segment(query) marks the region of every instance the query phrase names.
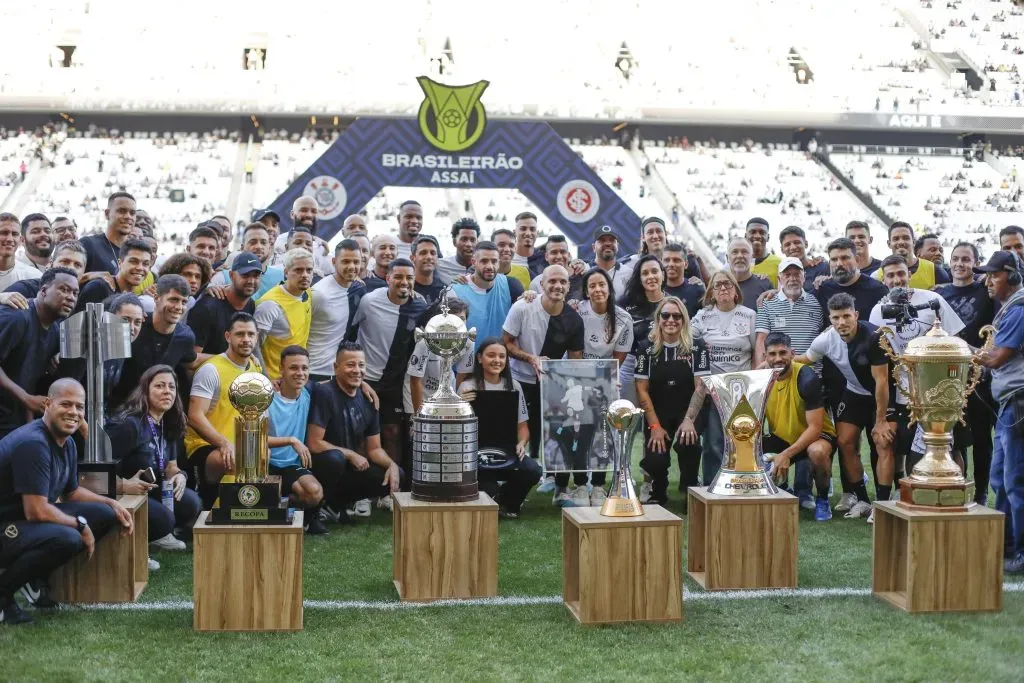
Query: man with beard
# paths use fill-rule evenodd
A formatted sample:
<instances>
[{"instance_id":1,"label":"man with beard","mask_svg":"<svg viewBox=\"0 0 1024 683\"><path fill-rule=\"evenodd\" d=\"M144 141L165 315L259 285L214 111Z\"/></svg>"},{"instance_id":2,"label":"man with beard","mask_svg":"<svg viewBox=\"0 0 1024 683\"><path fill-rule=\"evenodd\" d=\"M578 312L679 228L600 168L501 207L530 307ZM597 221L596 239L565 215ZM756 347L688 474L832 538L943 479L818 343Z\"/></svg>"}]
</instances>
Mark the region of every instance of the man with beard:
<instances>
[{"instance_id":1,"label":"man with beard","mask_svg":"<svg viewBox=\"0 0 1024 683\"><path fill-rule=\"evenodd\" d=\"M777 288L778 284L777 278L778 266L781 258L773 253L768 253L767 248L769 233L769 225L767 220L755 216L748 221L745 234L746 241L751 245L753 262L750 268L751 273L767 278L771 284L771 288Z\"/></svg>"},{"instance_id":2,"label":"man with beard","mask_svg":"<svg viewBox=\"0 0 1024 683\"><path fill-rule=\"evenodd\" d=\"M399 227L398 239L396 243L396 257L410 259L414 242L421 232L423 221L423 212L420 203L414 200L406 200L400 204L397 218ZM387 269L387 263L383 267Z\"/></svg>"},{"instance_id":3,"label":"man with beard","mask_svg":"<svg viewBox=\"0 0 1024 683\"><path fill-rule=\"evenodd\" d=\"M943 268L938 267L931 261L919 258L914 252L915 237L913 229L908 223L897 221L890 226L888 243L893 255L900 256L906 264L909 274L909 286L917 290L931 290L938 284L950 283L950 277ZM881 266L873 275L876 280L885 281Z\"/></svg>"},{"instance_id":4,"label":"man with beard","mask_svg":"<svg viewBox=\"0 0 1024 683\"><path fill-rule=\"evenodd\" d=\"M758 300L762 293L773 289L773 283L777 283L777 272L774 279L770 279L763 275L755 274L752 270L754 256L751 242L744 238L737 237L730 240L727 250L727 256L729 269L739 285L743 299L742 305L756 312L758 308ZM777 266L780 261L776 256L774 262Z\"/></svg>"},{"instance_id":5,"label":"man with beard","mask_svg":"<svg viewBox=\"0 0 1024 683\"><path fill-rule=\"evenodd\" d=\"M546 359L561 359L564 355L571 359L581 359L584 348L584 324L580 315L566 304L566 295L569 290L569 271L561 265L549 265L541 275L542 295L531 301L520 300L513 304L503 324L503 337L510 355L513 378L521 383L527 404L529 419L531 457L537 460L541 435L541 408L538 378L542 371L542 361ZM568 491L556 489L554 500L564 502L570 499ZM474 305L470 302L471 314Z\"/></svg>"},{"instance_id":6,"label":"man with beard","mask_svg":"<svg viewBox=\"0 0 1024 683\"><path fill-rule=\"evenodd\" d=\"M84 248L75 240L59 243L55 248L51 257L50 267L60 267L72 269L79 277L85 272L86 256ZM40 276L17 281L10 285L0 296L0 305L6 305L20 309L27 308L29 299L35 298L38 294L40 287ZM0 223L0 235L4 234L4 226Z\"/></svg>"},{"instance_id":7,"label":"man with beard","mask_svg":"<svg viewBox=\"0 0 1024 683\"><path fill-rule=\"evenodd\" d=\"M242 250L256 256L261 261L262 273L259 285L253 297L257 299L277 285L283 280L284 274L281 268L271 265L273 255L269 232L265 225L259 222L255 222L248 225L243 232L242 239ZM220 271L211 280L210 285L221 286L230 284L230 277L227 271Z\"/></svg>"},{"instance_id":8,"label":"man with beard","mask_svg":"<svg viewBox=\"0 0 1024 683\"><path fill-rule=\"evenodd\" d=\"M437 240L429 235L421 235L416 240L413 247L412 261L415 268L415 277L414 290L424 298L429 305L439 298L446 285L445 281L436 272L440 250Z\"/></svg>"},{"instance_id":9,"label":"man with beard","mask_svg":"<svg viewBox=\"0 0 1024 683\"><path fill-rule=\"evenodd\" d=\"M19 261L16 256L22 237L17 217L11 213L0 213L0 291L4 291L13 284L21 280L38 278L41 272L33 265L28 265Z\"/></svg>"},{"instance_id":10,"label":"man with beard","mask_svg":"<svg viewBox=\"0 0 1024 683\"><path fill-rule=\"evenodd\" d=\"M570 274L569 281L569 289L566 295L567 300L578 300L582 298L582 272L586 265L582 260L572 258L567 240L563 235L551 235L545 244L544 253L548 266L557 265L563 267ZM531 282L529 289L538 293L542 292L542 275L538 275Z\"/></svg>"},{"instance_id":11,"label":"man with beard","mask_svg":"<svg viewBox=\"0 0 1024 683\"><path fill-rule=\"evenodd\" d=\"M856 264L862 274L870 277L880 266L881 260L871 256L870 245L873 241L868 223L854 219L848 223L845 229L845 236L855 245Z\"/></svg>"},{"instance_id":12,"label":"man with beard","mask_svg":"<svg viewBox=\"0 0 1024 683\"><path fill-rule=\"evenodd\" d=\"M594 254L594 266L603 269L611 278L616 298L624 292L629 273L629 269L618 262L617 258L620 240L618 234L611 226L603 225L596 229L593 236L592 250Z\"/></svg>"},{"instance_id":13,"label":"man with beard","mask_svg":"<svg viewBox=\"0 0 1024 683\"><path fill-rule=\"evenodd\" d=\"M371 245L371 251L373 266L364 281L368 292L387 287L387 281L390 265L398 256L400 242L391 234L380 234L373 238Z\"/></svg>"},{"instance_id":14,"label":"man with beard","mask_svg":"<svg viewBox=\"0 0 1024 683\"><path fill-rule=\"evenodd\" d=\"M135 225L136 203L135 198L127 192L116 192L110 195L104 214L108 222L104 233L84 236L80 240L88 255L86 268L87 274L106 272L115 276L119 268L119 251L125 240L129 239Z\"/></svg>"},{"instance_id":15,"label":"man with beard","mask_svg":"<svg viewBox=\"0 0 1024 683\"><path fill-rule=\"evenodd\" d=\"M235 314L241 312L251 315L255 314L255 303L253 297L257 290L262 272L262 265L257 257L249 252L242 252L235 257L229 276L230 284L225 290L224 297L220 298L207 295L199 298L189 314L189 327L194 331L196 360L193 367L197 368L211 358L226 351L228 344L225 334Z\"/></svg>"},{"instance_id":16,"label":"man with beard","mask_svg":"<svg viewBox=\"0 0 1024 683\"><path fill-rule=\"evenodd\" d=\"M333 379L335 358L339 341L349 335L352 320L366 289L362 282L356 280L362 259L358 245L354 240L344 239L335 247L334 274L321 280L312 287L312 317L308 338L310 381L319 382Z\"/></svg>"},{"instance_id":17,"label":"man with beard","mask_svg":"<svg viewBox=\"0 0 1024 683\"><path fill-rule=\"evenodd\" d=\"M691 319L703 306L703 297L705 293L705 289L700 278L689 278L685 276L687 261L686 249L680 243L669 243L665 248L662 258L665 274L664 290L666 295L679 297L683 302ZM620 284L615 284L617 297L621 295L626 287L624 282Z\"/></svg>"},{"instance_id":18,"label":"man with beard","mask_svg":"<svg viewBox=\"0 0 1024 683\"><path fill-rule=\"evenodd\" d=\"M452 241L456 253L452 256L442 258L438 261L437 269L442 277L447 281L451 281L461 276L466 276L472 268L473 262L472 258L474 249L480 234L480 228L476 220L470 217L466 217L457 221L452 228Z\"/></svg>"},{"instance_id":19,"label":"man with beard","mask_svg":"<svg viewBox=\"0 0 1024 683\"><path fill-rule=\"evenodd\" d=\"M783 257L790 257L798 259L801 263L805 274L805 288L810 289L815 281L820 276L827 276L829 272L829 265L826 260L819 258L812 259L807 256L807 243L806 234L803 229L797 226L788 226L781 231L779 236Z\"/></svg>"},{"instance_id":20,"label":"man with beard","mask_svg":"<svg viewBox=\"0 0 1024 683\"><path fill-rule=\"evenodd\" d=\"M414 265L406 258L396 258L388 263L387 286L367 293L362 299L352 321L347 339L358 343L365 353L367 381L379 396L381 431L381 439L384 450L395 462L402 463L405 416L402 393L408 360L415 344L414 333L417 321L427 308L426 303L414 293ZM390 500L382 499L381 505L389 506Z\"/></svg>"},{"instance_id":21,"label":"man with beard","mask_svg":"<svg viewBox=\"0 0 1024 683\"><path fill-rule=\"evenodd\" d=\"M33 213L23 218L21 224L21 231L24 251L21 260L24 265L34 268L40 272L48 267L54 244L53 231L49 219L41 213Z\"/></svg>"},{"instance_id":22,"label":"man with beard","mask_svg":"<svg viewBox=\"0 0 1024 683\"><path fill-rule=\"evenodd\" d=\"M871 310L880 299L887 294L888 290L883 284L861 272L858 265L857 248L852 240L845 238L837 238L828 245L827 250L832 278L822 281L814 293L819 302L824 315L828 316L828 301L836 294L842 292L851 296L855 302L855 308L861 321L866 321L870 316Z\"/></svg>"},{"instance_id":23,"label":"man with beard","mask_svg":"<svg viewBox=\"0 0 1024 683\"><path fill-rule=\"evenodd\" d=\"M104 276L90 280L82 289L78 299L78 311L85 310L86 303L101 303L113 294L123 292L134 292L135 288L144 280L149 273L152 260L152 255L147 244L141 240L129 239L122 242L119 252L119 267L113 280L113 287Z\"/></svg>"},{"instance_id":24,"label":"man with beard","mask_svg":"<svg viewBox=\"0 0 1024 683\"><path fill-rule=\"evenodd\" d=\"M477 344L489 337L501 335L502 327L514 300L519 299L511 294L511 286L515 279L498 273L498 250L494 243L487 241L477 242L474 253L474 272L467 283L453 285L452 294L468 304L467 328L475 327L477 331Z\"/></svg>"},{"instance_id":25,"label":"man with beard","mask_svg":"<svg viewBox=\"0 0 1024 683\"><path fill-rule=\"evenodd\" d=\"M1011 225L1004 228L999 232L1000 249L1014 252L1020 258L1024 261L1024 230L1020 227Z\"/></svg>"},{"instance_id":26,"label":"man with beard","mask_svg":"<svg viewBox=\"0 0 1024 683\"><path fill-rule=\"evenodd\" d=\"M185 439L185 448L188 460L188 466L193 473L190 479L198 484L198 490L206 508L211 506L217 495L217 486L222 476L234 469L234 444L236 412L230 401L229 390L231 383L244 372L259 372L263 369L252 355L258 339L258 333L255 321L250 314L239 312L232 317L225 335L228 347L224 353L213 357L201 366L193 378L188 406L188 428Z\"/></svg>"},{"instance_id":27,"label":"man with beard","mask_svg":"<svg viewBox=\"0 0 1024 683\"><path fill-rule=\"evenodd\" d=\"M130 534L133 530L132 515L116 500L98 495L78 485L78 453L72 436L80 427L85 413L85 391L77 381L65 379L54 383L49 390L42 419L27 424L0 441L0 525L5 531L0 553L5 570L0 576L0 623L12 625L32 622L15 601L14 594L20 587L37 608L59 608L48 595L47 580L51 573L84 550L91 557L97 541L119 524Z\"/></svg>"},{"instance_id":28,"label":"man with beard","mask_svg":"<svg viewBox=\"0 0 1024 683\"><path fill-rule=\"evenodd\" d=\"M160 277L156 283L156 296L154 302L154 312L146 318L138 335L132 343L132 356L126 359L118 381L112 389L109 404L111 412L136 388L143 373L150 367L161 364L170 366L183 377L189 377L190 366L196 361L195 337L190 327L181 322L191 291L187 281L179 275L168 274Z\"/></svg>"},{"instance_id":29,"label":"man with beard","mask_svg":"<svg viewBox=\"0 0 1024 683\"><path fill-rule=\"evenodd\" d=\"M318 278L329 272L331 261L329 257L329 250L326 242L316 235L319 208L314 198L306 195L298 197L294 202L290 214L293 226L291 231L277 235L271 235L274 246L274 254L273 264L282 265L283 254L295 248L307 249L313 255L315 271ZM305 235L301 234L304 229Z\"/></svg>"},{"instance_id":30,"label":"man with beard","mask_svg":"<svg viewBox=\"0 0 1024 683\"><path fill-rule=\"evenodd\" d=\"M257 299L254 317L260 334L260 342L257 348L257 355L268 377L272 380L280 379L280 354L287 346L299 346L305 348L308 339L312 316L312 294L310 290L313 277L313 256L308 250L294 248L286 253L284 259L284 282Z\"/></svg>"},{"instance_id":31,"label":"man with beard","mask_svg":"<svg viewBox=\"0 0 1024 683\"><path fill-rule=\"evenodd\" d=\"M54 239L56 243L78 239L77 232L77 225L73 219L63 216L59 216L53 221L52 226L54 234Z\"/></svg>"},{"instance_id":32,"label":"man with beard","mask_svg":"<svg viewBox=\"0 0 1024 683\"><path fill-rule=\"evenodd\" d=\"M524 265L515 264L516 235L512 230L505 228L499 228L492 232L491 240L497 247L499 255L499 267L498 272L510 277L510 285L514 280L520 287L520 294L529 286L531 278L528 268Z\"/></svg>"},{"instance_id":33,"label":"man with beard","mask_svg":"<svg viewBox=\"0 0 1024 683\"><path fill-rule=\"evenodd\" d=\"M515 234L516 240L515 255L513 259L513 265L519 265L527 268L531 278L538 276L545 268L544 252L535 248L535 244L538 232L538 224L537 217L533 212L525 211L515 216Z\"/></svg>"},{"instance_id":34,"label":"man with beard","mask_svg":"<svg viewBox=\"0 0 1024 683\"><path fill-rule=\"evenodd\" d=\"M36 394L38 384L59 349L59 334L58 323L73 312L79 292L78 277L75 272L65 268L51 268L42 274L39 295L23 310L0 306L0 438L44 412L46 398Z\"/></svg>"}]
</instances>

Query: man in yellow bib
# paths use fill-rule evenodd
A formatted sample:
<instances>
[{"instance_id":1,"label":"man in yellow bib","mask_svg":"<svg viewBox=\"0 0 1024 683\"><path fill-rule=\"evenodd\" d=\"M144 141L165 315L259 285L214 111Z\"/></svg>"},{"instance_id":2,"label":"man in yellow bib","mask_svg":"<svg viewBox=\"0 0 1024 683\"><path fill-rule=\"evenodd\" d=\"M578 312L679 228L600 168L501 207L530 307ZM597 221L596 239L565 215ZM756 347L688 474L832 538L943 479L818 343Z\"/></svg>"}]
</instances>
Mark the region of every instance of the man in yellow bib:
<instances>
[{"instance_id":1,"label":"man in yellow bib","mask_svg":"<svg viewBox=\"0 0 1024 683\"><path fill-rule=\"evenodd\" d=\"M229 388L234 379L246 372L262 372L260 364L252 355L256 347L258 333L254 317L244 312L233 314L224 336L229 348L223 353L213 356L199 368L193 379L188 408L188 427L185 438L185 448L189 469L193 471L193 480L199 482L199 492L206 508L210 507L217 496L217 485L224 474L233 470L234 458L234 421L237 414L230 401Z\"/></svg>"},{"instance_id":2,"label":"man in yellow bib","mask_svg":"<svg viewBox=\"0 0 1024 683\"><path fill-rule=\"evenodd\" d=\"M752 247L754 264L750 269L753 274L767 277L771 282L772 288L778 288L778 266L781 261L781 256L768 252L769 223L765 218L755 217L749 220L746 226L745 237ZM749 307L757 309L754 305Z\"/></svg>"},{"instance_id":3,"label":"man in yellow bib","mask_svg":"<svg viewBox=\"0 0 1024 683\"><path fill-rule=\"evenodd\" d=\"M773 460L776 476L784 481L791 463L806 458L810 459L817 492L815 511L815 521L826 521L832 518L828 499L832 465L831 457L837 445L835 428L824 408L824 396L820 379L814 371L812 366L794 362L794 353L790 337L786 333L776 331L769 333L764 342L768 366L779 370L766 405L765 416L771 432L762 442L764 453L776 452Z\"/></svg>"},{"instance_id":4,"label":"man in yellow bib","mask_svg":"<svg viewBox=\"0 0 1024 683\"><path fill-rule=\"evenodd\" d=\"M306 347L312 318L312 293L310 289L314 273L314 260L311 252L297 247L284 254L284 269L285 281L266 292L256 303L255 318L260 337L257 354L264 366L267 376L272 380L280 378L280 358L282 350L293 345Z\"/></svg>"},{"instance_id":5,"label":"man in yellow bib","mask_svg":"<svg viewBox=\"0 0 1024 683\"><path fill-rule=\"evenodd\" d=\"M913 228L907 222L896 221L889 228L888 245L894 255L902 256L906 261L909 269L910 279L907 286L913 289L932 290L936 285L950 283L951 278L944 268L938 267L931 261L919 258L914 251L915 237ZM880 266L874 273L875 279L881 281L883 274Z\"/></svg>"}]
</instances>

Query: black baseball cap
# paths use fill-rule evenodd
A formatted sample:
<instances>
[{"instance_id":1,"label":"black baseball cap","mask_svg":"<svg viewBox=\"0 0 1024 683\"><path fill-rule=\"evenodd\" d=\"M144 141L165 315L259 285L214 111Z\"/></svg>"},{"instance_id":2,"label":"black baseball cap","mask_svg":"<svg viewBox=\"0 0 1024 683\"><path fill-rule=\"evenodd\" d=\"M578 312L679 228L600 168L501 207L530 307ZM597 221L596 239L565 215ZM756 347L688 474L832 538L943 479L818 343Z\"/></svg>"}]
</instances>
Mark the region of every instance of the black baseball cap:
<instances>
[{"instance_id":1,"label":"black baseball cap","mask_svg":"<svg viewBox=\"0 0 1024 683\"><path fill-rule=\"evenodd\" d=\"M249 273L258 271L262 272L262 264L257 256L250 252L241 252L236 256L232 266L231 271L244 275Z\"/></svg>"},{"instance_id":2,"label":"black baseball cap","mask_svg":"<svg viewBox=\"0 0 1024 683\"><path fill-rule=\"evenodd\" d=\"M973 271L980 274L998 272L1017 272L1021 269L1022 265L1019 259L1013 252L1005 250L1001 250L993 253L987 264L980 266L974 266Z\"/></svg>"},{"instance_id":3,"label":"black baseball cap","mask_svg":"<svg viewBox=\"0 0 1024 683\"><path fill-rule=\"evenodd\" d=\"M596 241L605 236L611 236L621 242L621 238L615 229L608 225L602 225L596 229L593 235L592 241L596 242Z\"/></svg>"},{"instance_id":4,"label":"black baseball cap","mask_svg":"<svg viewBox=\"0 0 1024 683\"><path fill-rule=\"evenodd\" d=\"M270 209L263 209L256 212L254 216L254 222L262 222L263 219L268 216L272 216L274 218L280 223L282 222L280 216L277 212Z\"/></svg>"}]
</instances>

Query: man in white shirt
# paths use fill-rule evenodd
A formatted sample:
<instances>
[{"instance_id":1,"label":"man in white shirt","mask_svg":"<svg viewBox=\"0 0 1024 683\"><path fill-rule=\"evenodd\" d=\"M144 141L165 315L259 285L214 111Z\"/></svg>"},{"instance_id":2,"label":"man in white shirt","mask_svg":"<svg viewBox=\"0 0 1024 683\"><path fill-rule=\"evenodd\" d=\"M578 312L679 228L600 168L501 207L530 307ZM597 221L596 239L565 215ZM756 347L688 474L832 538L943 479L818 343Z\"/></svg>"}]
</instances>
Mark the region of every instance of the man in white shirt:
<instances>
[{"instance_id":1,"label":"man in white shirt","mask_svg":"<svg viewBox=\"0 0 1024 683\"><path fill-rule=\"evenodd\" d=\"M20 223L15 215L7 212L0 214L0 292L4 291L12 284L21 280L41 277L41 272L37 269L21 262L16 259L16 253L21 241Z\"/></svg>"},{"instance_id":2,"label":"man in white shirt","mask_svg":"<svg viewBox=\"0 0 1024 683\"><path fill-rule=\"evenodd\" d=\"M358 243L350 239L344 239L337 245L333 261L334 275L320 280L313 288L312 315L308 339L308 345L311 381L320 382L333 379L334 373L333 369L338 346L349 331L351 320L365 291L365 285L355 280L361 266L362 258Z\"/></svg>"}]
</instances>

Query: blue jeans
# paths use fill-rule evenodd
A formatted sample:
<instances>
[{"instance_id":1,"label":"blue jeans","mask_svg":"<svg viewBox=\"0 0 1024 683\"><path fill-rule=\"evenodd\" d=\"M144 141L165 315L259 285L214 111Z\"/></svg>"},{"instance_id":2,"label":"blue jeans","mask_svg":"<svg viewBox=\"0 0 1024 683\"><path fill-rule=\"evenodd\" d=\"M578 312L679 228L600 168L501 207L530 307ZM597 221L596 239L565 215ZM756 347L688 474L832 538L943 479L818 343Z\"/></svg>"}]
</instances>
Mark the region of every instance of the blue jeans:
<instances>
[{"instance_id":1,"label":"blue jeans","mask_svg":"<svg viewBox=\"0 0 1024 683\"><path fill-rule=\"evenodd\" d=\"M995 508L1005 514L1005 548L1013 553L1024 553L1024 438L1016 433L1014 424L1015 418L1012 403L1002 408L996 423L994 450L990 476L990 482L995 495Z\"/></svg>"}]
</instances>

